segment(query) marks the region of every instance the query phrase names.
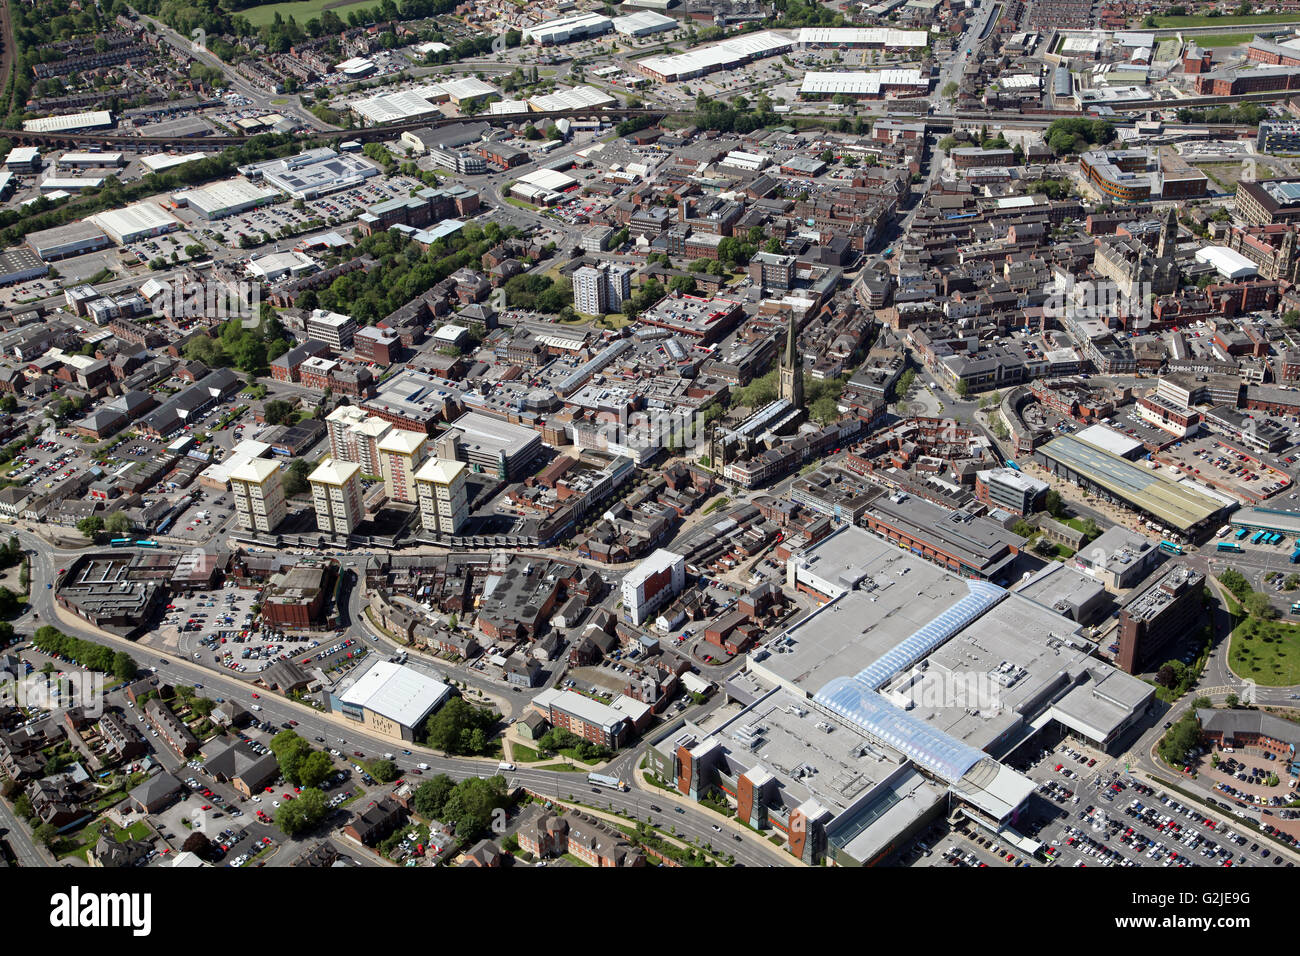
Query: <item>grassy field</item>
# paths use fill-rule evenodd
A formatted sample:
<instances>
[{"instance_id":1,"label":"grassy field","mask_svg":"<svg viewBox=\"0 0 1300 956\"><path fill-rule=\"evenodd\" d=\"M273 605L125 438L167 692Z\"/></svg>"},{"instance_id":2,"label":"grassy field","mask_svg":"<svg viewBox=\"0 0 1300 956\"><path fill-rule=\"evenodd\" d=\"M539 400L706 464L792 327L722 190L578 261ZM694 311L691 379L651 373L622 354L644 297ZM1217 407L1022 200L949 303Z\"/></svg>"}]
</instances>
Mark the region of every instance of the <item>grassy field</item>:
<instances>
[{"instance_id":1,"label":"grassy field","mask_svg":"<svg viewBox=\"0 0 1300 956\"><path fill-rule=\"evenodd\" d=\"M1264 15L1207 17L1202 15L1173 17L1169 16L1156 16L1157 28L1199 27L1212 26L1260 26L1270 24L1294 22L1300 21L1300 14L1268 14Z\"/></svg>"},{"instance_id":2,"label":"grassy field","mask_svg":"<svg viewBox=\"0 0 1300 956\"><path fill-rule=\"evenodd\" d=\"M1240 46L1249 44L1254 38L1254 33L1237 33L1235 34L1219 34L1207 36L1198 36L1194 38L1197 45L1206 48Z\"/></svg>"},{"instance_id":3,"label":"grassy field","mask_svg":"<svg viewBox=\"0 0 1300 956\"><path fill-rule=\"evenodd\" d=\"M1278 621L1263 622L1249 617L1233 630L1229 652L1229 662L1234 672L1263 686L1286 686L1300 683L1300 626Z\"/></svg>"},{"instance_id":4,"label":"grassy field","mask_svg":"<svg viewBox=\"0 0 1300 956\"><path fill-rule=\"evenodd\" d=\"M1246 167L1241 162L1230 162L1222 163L1208 162L1193 165L1204 173L1226 192L1235 192L1237 184L1241 179ZM1276 168L1269 164L1255 157L1255 171L1253 175L1255 179L1264 179L1269 178L1277 172Z\"/></svg>"},{"instance_id":5,"label":"grassy field","mask_svg":"<svg viewBox=\"0 0 1300 956\"><path fill-rule=\"evenodd\" d=\"M291 16L301 25L314 18L318 18L325 8L331 9L344 20L352 10L377 8L380 4L366 0L290 0L290 2L270 3L238 11L239 15L245 17L255 28L271 24L277 11L286 22Z\"/></svg>"}]
</instances>

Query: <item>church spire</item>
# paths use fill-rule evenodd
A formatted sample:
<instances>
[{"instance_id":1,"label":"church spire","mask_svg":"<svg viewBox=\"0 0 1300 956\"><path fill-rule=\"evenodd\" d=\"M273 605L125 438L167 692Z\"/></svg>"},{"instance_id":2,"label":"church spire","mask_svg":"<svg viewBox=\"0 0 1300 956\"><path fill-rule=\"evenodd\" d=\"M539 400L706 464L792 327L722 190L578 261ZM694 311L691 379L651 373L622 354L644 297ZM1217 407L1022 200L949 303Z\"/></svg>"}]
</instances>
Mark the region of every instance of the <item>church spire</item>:
<instances>
[{"instance_id":1,"label":"church spire","mask_svg":"<svg viewBox=\"0 0 1300 956\"><path fill-rule=\"evenodd\" d=\"M779 367L779 397L787 400L796 407L802 408L804 399L802 361L797 348L798 335L795 317L792 310L788 321L786 346L782 354Z\"/></svg>"}]
</instances>

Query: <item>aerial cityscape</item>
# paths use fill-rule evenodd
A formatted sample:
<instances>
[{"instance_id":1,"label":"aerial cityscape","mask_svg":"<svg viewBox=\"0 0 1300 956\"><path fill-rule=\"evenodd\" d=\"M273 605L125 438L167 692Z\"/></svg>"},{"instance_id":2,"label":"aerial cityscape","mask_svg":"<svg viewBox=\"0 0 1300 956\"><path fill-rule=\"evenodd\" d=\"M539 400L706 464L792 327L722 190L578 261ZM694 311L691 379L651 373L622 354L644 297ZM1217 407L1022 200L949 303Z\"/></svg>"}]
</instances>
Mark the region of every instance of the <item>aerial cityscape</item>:
<instances>
[{"instance_id":1,"label":"aerial cityscape","mask_svg":"<svg viewBox=\"0 0 1300 956\"><path fill-rule=\"evenodd\" d=\"M0 0L0 829L0 868L71 871L236 868L820 867L1283 870L1300 862L1300 5L1116 0L540 0L138 0ZM91 926L75 886L52 905L51 925Z\"/></svg>"}]
</instances>

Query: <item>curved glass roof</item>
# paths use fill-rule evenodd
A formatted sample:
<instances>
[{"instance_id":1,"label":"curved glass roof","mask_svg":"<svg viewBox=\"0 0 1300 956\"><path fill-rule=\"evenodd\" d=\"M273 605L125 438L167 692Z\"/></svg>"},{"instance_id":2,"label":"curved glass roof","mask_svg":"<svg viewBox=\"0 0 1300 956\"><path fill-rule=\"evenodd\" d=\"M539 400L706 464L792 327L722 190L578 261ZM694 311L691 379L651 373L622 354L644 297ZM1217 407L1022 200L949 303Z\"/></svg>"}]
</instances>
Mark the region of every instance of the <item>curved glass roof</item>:
<instances>
[{"instance_id":1,"label":"curved glass roof","mask_svg":"<svg viewBox=\"0 0 1300 956\"><path fill-rule=\"evenodd\" d=\"M990 608L1005 596L1005 590L986 581L967 580L969 594L861 670L854 678L874 691L885 685L896 674L920 660Z\"/></svg>"},{"instance_id":2,"label":"curved glass roof","mask_svg":"<svg viewBox=\"0 0 1300 956\"><path fill-rule=\"evenodd\" d=\"M950 784L958 782L972 767L986 756L983 752L932 727L919 718L890 703L855 677L840 677L830 682L813 698L820 704L861 728L871 736L896 750Z\"/></svg>"}]
</instances>

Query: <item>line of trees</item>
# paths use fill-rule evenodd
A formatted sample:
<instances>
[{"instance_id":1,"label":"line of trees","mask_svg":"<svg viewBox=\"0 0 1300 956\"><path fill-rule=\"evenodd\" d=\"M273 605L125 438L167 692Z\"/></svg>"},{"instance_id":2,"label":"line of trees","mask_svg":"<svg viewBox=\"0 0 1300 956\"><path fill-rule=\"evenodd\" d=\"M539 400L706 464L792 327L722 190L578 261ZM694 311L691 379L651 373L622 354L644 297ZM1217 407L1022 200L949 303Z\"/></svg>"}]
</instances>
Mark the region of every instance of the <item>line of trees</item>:
<instances>
[{"instance_id":1,"label":"line of trees","mask_svg":"<svg viewBox=\"0 0 1300 956\"><path fill-rule=\"evenodd\" d=\"M66 634L48 624L36 629L32 642L34 646L48 654L58 654L90 670L112 674L120 680L131 680L137 675L137 665L131 656L122 651L117 651L103 645Z\"/></svg>"}]
</instances>

